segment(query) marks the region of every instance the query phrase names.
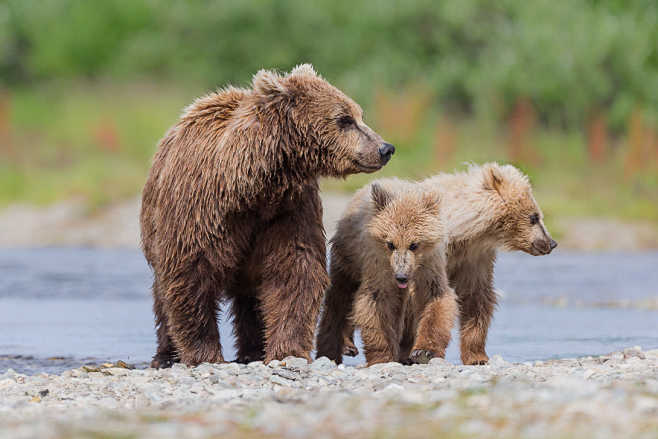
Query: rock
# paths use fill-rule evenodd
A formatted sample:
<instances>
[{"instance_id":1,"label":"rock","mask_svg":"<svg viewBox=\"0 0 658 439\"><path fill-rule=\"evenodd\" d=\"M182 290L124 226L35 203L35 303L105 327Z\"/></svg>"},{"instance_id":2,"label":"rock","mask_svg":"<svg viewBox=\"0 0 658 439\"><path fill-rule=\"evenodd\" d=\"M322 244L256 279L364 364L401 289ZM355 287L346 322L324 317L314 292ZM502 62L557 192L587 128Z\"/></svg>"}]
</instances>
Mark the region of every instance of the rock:
<instances>
[{"instance_id":1,"label":"rock","mask_svg":"<svg viewBox=\"0 0 658 439\"><path fill-rule=\"evenodd\" d=\"M428 364L432 367L450 367L453 365L452 364L443 358L435 357L430 360Z\"/></svg>"},{"instance_id":2,"label":"rock","mask_svg":"<svg viewBox=\"0 0 658 439\"><path fill-rule=\"evenodd\" d=\"M623 358L626 359L635 357L643 360L647 358L646 357L642 350L640 346L636 346L631 348L627 348L623 350Z\"/></svg>"},{"instance_id":3,"label":"rock","mask_svg":"<svg viewBox=\"0 0 658 439\"><path fill-rule=\"evenodd\" d=\"M324 357L317 358L310 366L311 370L316 370L314 371L328 369L336 366L335 362L323 356Z\"/></svg>"},{"instance_id":4,"label":"rock","mask_svg":"<svg viewBox=\"0 0 658 439\"><path fill-rule=\"evenodd\" d=\"M279 368L281 369L275 369L271 374L276 375L291 381L298 380L296 379L301 378L300 374L295 372L295 371L284 368Z\"/></svg>"},{"instance_id":5,"label":"rock","mask_svg":"<svg viewBox=\"0 0 658 439\"><path fill-rule=\"evenodd\" d=\"M241 370L241 368L239 364L235 363L225 363L227 364L222 364L219 366L219 370L231 375L239 375Z\"/></svg>"},{"instance_id":6,"label":"rock","mask_svg":"<svg viewBox=\"0 0 658 439\"><path fill-rule=\"evenodd\" d=\"M282 365L287 366L285 367L300 369L308 367L308 361L304 358L294 357L290 356L288 357L287 357L283 360Z\"/></svg>"},{"instance_id":7,"label":"rock","mask_svg":"<svg viewBox=\"0 0 658 439\"><path fill-rule=\"evenodd\" d=\"M127 375L129 374L129 370L124 368L111 367L109 368L105 368L101 370L101 372L108 375L117 376L122 376Z\"/></svg>"},{"instance_id":8,"label":"rock","mask_svg":"<svg viewBox=\"0 0 658 439\"><path fill-rule=\"evenodd\" d=\"M270 377L270 381L275 384L277 384L283 386L290 386L293 382L279 375L274 374Z\"/></svg>"},{"instance_id":9,"label":"rock","mask_svg":"<svg viewBox=\"0 0 658 439\"><path fill-rule=\"evenodd\" d=\"M488 365L489 365L493 367L508 367L512 364L503 359L500 355L495 355L489 360ZM532 363L524 363L524 365L531 366L532 366Z\"/></svg>"}]
</instances>

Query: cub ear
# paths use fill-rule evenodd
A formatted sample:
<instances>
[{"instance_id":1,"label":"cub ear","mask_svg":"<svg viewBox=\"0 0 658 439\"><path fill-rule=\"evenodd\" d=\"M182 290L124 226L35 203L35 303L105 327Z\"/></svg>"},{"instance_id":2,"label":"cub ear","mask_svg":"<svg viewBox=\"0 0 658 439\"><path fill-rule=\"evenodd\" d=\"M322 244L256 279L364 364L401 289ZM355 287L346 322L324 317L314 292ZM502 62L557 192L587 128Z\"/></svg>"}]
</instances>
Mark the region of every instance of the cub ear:
<instances>
[{"instance_id":1,"label":"cub ear","mask_svg":"<svg viewBox=\"0 0 658 439\"><path fill-rule=\"evenodd\" d=\"M484 188L490 190L494 190L502 196L502 192L503 186L505 182L504 178L497 165L493 164L488 164L483 167L484 181Z\"/></svg>"},{"instance_id":2,"label":"cub ear","mask_svg":"<svg viewBox=\"0 0 658 439\"><path fill-rule=\"evenodd\" d=\"M304 63L306 64L300 64L294 67L291 71L289 75L292 76L304 75L316 77L318 76L312 65L308 63Z\"/></svg>"},{"instance_id":3,"label":"cub ear","mask_svg":"<svg viewBox=\"0 0 658 439\"><path fill-rule=\"evenodd\" d=\"M287 92L281 76L275 72L263 69L262 69L253 76L252 85L254 91L264 96L272 96L284 94Z\"/></svg>"},{"instance_id":4,"label":"cub ear","mask_svg":"<svg viewBox=\"0 0 658 439\"><path fill-rule=\"evenodd\" d=\"M375 182L371 187L371 197L373 201L376 210L379 211L383 210L390 202L392 199L392 194Z\"/></svg>"},{"instance_id":5,"label":"cub ear","mask_svg":"<svg viewBox=\"0 0 658 439\"><path fill-rule=\"evenodd\" d=\"M441 195L437 192L425 192L422 196L422 203L424 208L428 211L434 214L437 214L439 210L441 202Z\"/></svg>"}]
</instances>

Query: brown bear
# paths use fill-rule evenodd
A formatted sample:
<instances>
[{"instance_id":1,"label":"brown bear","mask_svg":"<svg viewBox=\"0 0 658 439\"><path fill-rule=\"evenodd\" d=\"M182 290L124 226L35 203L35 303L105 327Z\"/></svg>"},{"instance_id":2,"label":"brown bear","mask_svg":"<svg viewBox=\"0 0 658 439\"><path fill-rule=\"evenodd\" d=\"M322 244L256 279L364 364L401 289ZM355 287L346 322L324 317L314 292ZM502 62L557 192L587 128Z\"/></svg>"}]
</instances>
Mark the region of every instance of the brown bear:
<instances>
[{"instance_id":1,"label":"brown bear","mask_svg":"<svg viewBox=\"0 0 658 439\"><path fill-rule=\"evenodd\" d=\"M335 297L347 290L354 291L355 301L349 320L361 330L368 365L389 361L426 362L435 355L444 356L456 315L457 306L454 291L449 287L443 250L439 249L445 232L439 216L440 203L436 192L420 192L413 184L399 180L385 180L366 187L357 192L337 226L337 230L331 241L331 286L327 296ZM318 345L325 347L333 342L335 349L342 349L335 341L318 339ZM336 325L341 323L324 318L321 325ZM347 314L333 316L343 322ZM331 357L338 358L341 350L335 350ZM325 350L317 355L330 355ZM324 328L319 334L329 334Z\"/></svg>"},{"instance_id":2,"label":"brown bear","mask_svg":"<svg viewBox=\"0 0 658 439\"><path fill-rule=\"evenodd\" d=\"M497 299L493 287L493 272L497 249L524 251L532 255L547 255L557 246L543 224L543 215L533 196L528 178L513 166L489 163L482 166L471 165L467 171L450 174L440 174L415 184L420 191L439 192L442 200L441 216L446 232L446 261L450 286L455 290L459 305L461 357L464 364L485 364L488 360L485 347L488 330ZM341 362L341 354L354 355L358 352L352 341L353 328L345 318L354 300L353 288L335 288L331 285L325 297L325 308L318 338L318 355L324 355Z\"/></svg>"},{"instance_id":3,"label":"brown bear","mask_svg":"<svg viewBox=\"0 0 658 439\"><path fill-rule=\"evenodd\" d=\"M177 360L189 365L223 361L217 323L218 304L221 299L231 299L238 361L270 360L293 356L309 358L322 295L328 282L321 202L318 195L318 176L345 176L352 173L377 171L390 159L395 149L363 122L361 108L347 96L316 74L311 65L300 65L285 76L261 69L253 78L251 89L228 87L196 100L161 140L142 196L141 219L142 248L154 274L153 292L158 344L152 367L165 367Z\"/></svg>"}]
</instances>

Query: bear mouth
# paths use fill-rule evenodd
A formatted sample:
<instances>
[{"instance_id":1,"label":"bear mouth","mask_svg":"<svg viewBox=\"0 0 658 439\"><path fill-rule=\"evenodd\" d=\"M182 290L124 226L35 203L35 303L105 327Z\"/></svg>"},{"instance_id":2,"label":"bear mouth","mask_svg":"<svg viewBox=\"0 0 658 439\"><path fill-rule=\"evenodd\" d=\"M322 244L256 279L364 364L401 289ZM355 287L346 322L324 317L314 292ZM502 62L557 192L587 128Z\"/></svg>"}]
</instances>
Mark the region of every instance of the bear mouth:
<instances>
[{"instance_id":1,"label":"bear mouth","mask_svg":"<svg viewBox=\"0 0 658 439\"><path fill-rule=\"evenodd\" d=\"M408 286L408 282L402 282L396 281L398 288L402 289L406 289Z\"/></svg>"},{"instance_id":2,"label":"bear mouth","mask_svg":"<svg viewBox=\"0 0 658 439\"><path fill-rule=\"evenodd\" d=\"M364 164L360 162L357 160L353 160L353 164L360 170L364 172L373 172L377 171L382 168L383 165L380 164L376 165L370 165Z\"/></svg>"}]
</instances>

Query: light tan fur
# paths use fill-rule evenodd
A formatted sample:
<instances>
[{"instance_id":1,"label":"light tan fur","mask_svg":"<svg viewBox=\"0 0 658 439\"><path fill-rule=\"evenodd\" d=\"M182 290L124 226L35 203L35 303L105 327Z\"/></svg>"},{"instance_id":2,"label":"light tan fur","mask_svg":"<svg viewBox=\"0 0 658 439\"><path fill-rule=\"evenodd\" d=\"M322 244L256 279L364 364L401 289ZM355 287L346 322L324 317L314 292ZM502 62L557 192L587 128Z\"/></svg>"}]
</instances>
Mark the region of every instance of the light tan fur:
<instances>
[{"instance_id":1,"label":"light tan fur","mask_svg":"<svg viewBox=\"0 0 658 439\"><path fill-rule=\"evenodd\" d=\"M450 337L450 330L455 321L457 304L454 293L448 285L442 249L437 251L442 245L444 230L438 214L440 203L438 193L418 191L414 185L400 180L385 180L380 185L377 181L356 194L339 224L335 235L332 239L331 258L331 287L354 295L354 305L340 314L331 312L332 305L325 303L326 312L321 325L330 326L345 324L348 312L350 322L360 327L368 364L392 361L426 362L434 356L444 356ZM318 355L333 355L325 350L331 346L330 340L318 340ZM342 353L342 346L337 346L334 339L334 352ZM324 328L319 333L328 333Z\"/></svg>"},{"instance_id":2,"label":"light tan fur","mask_svg":"<svg viewBox=\"0 0 658 439\"><path fill-rule=\"evenodd\" d=\"M514 166L489 163L481 166L471 165L466 171L449 174L440 174L418 183L408 183L423 192L440 194L442 201L441 218L445 226L446 240L445 253L450 286L454 288L459 302L461 358L464 364L485 364L488 360L485 347L488 330L496 303L496 295L493 289L493 271L497 250L519 250L534 255L549 254L557 244L550 236L543 222L543 215L533 195L529 179ZM332 340L338 336L345 345L346 354L354 355L358 352L351 342L353 329L348 323L335 325L332 330L318 336L318 340ZM349 302L350 293L330 288L327 294L339 295ZM325 297L325 305L340 302L337 297ZM380 184L387 184L385 179Z\"/></svg>"}]
</instances>

